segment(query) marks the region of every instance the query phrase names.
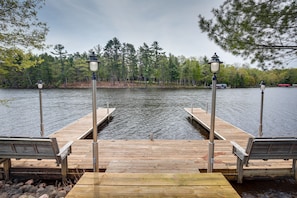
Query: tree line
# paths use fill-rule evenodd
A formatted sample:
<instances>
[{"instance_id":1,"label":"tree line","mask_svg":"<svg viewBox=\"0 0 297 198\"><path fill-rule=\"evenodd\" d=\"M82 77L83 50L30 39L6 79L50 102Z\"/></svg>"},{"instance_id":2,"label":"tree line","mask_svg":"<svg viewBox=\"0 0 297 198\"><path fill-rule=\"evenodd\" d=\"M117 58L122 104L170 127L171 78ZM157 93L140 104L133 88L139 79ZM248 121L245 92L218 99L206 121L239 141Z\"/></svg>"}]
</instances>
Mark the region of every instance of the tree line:
<instances>
[{"instance_id":1,"label":"tree line","mask_svg":"<svg viewBox=\"0 0 297 198\"><path fill-rule=\"evenodd\" d=\"M250 59L252 63L258 63L261 69L249 67L246 63L242 66L223 64L218 75L218 83L225 83L232 87L256 87L263 79L268 86L274 86L280 83L292 84L297 82L296 69L278 69L286 63L295 61L297 53L296 37L297 33L296 18L297 5L295 0L277 0L273 1L267 0L262 1L248 0L225 0L219 7L212 10L213 17L209 20L200 14L198 22L201 31L207 33L208 37L223 49L233 54ZM63 45L59 44L55 45L51 53L44 53L36 56L29 51L34 49L41 50L46 48L45 39L49 29L46 23L39 20L37 16L38 12L45 4L45 0L11 0L0 2L0 87L19 88L30 88L35 87L36 82L41 79L49 87L65 87L77 83L88 83L92 77L86 62L90 52L68 54ZM192 57L188 58L181 56L177 57L172 54L167 55L156 41L149 45L145 43L137 48L128 43L122 43L116 38L112 38L103 48L99 45L92 49L97 55L100 62L99 71L95 73L100 81L107 81L112 83L119 82L124 82L161 85L192 86L199 87L208 86L211 82L211 75L207 57L196 58Z\"/></svg>"},{"instance_id":2,"label":"tree line","mask_svg":"<svg viewBox=\"0 0 297 198\"><path fill-rule=\"evenodd\" d=\"M78 83L88 83L91 79L91 73L87 61L91 52L94 51L99 61L99 68L96 74L98 80L110 82L111 86L117 82L126 83L138 83L146 85L203 87L211 85L212 75L210 71L209 58L204 56L199 58L192 57L188 58L171 54L167 55L156 40L150 45L145 43L136 49L133 44L127 43L122 43L115 37L107 42L104 47L97 45L88 52L68 54L65 48L62 44L55 45L52 52L35 55L31 53L26 53L21 50L14 50L10 60L1 61L0 80L0 87L11 88L35 88L37 80L42 80L46 86L54 88L61 87L67 88L70 85ZM234 65L222 64L218 76L218 83L224 83L233 88L256 87L259 85L260 81L264 80L267 86L275 86L280 83L286 83L290 84L297 83L297 69L293 68L287 69L279 69L261 70L257 68L253 68L246 64L239 66Z\"/></svg>"}]
</instances>

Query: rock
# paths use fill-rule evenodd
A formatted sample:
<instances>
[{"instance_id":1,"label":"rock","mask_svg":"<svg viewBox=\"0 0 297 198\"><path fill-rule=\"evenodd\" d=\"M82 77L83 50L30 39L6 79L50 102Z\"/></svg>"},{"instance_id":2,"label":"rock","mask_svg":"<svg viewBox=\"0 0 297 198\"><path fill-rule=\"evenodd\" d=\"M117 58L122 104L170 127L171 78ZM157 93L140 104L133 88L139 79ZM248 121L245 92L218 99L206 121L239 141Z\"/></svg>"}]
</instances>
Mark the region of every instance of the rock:
<instances>
[{"instance_id":1,"label":"rock","mask_svg":"<svg viewBox=\"0 0 297 198\"><path fill-rule=\"evenodd\" d=\"M30 195L23 195L19 196L19 198L36 198L34 196Z\"/></svg>"},{"instance_id":2,"label":"rock","mask_svg":"<svg viewBox=\"0 0 297 198\"><path fill-rule=\"evenodd\" d=\"M66 186L63 188L65 189L67 193L70 192L71 188L72 190L72 186L70 185Z\"/></svg>"},{"instance_id":3,"label":"rock","mask_svg":"<svg viewBox=\"0 0 297 198\"><path fill-rule=\"evenodd\" d=\"M0 181L0 189L5 185L4 181Z\"/></svg>"},{"instance_id":4,"label":"rock","mask_svg":"<svg viewBox=\"0 0 297 198\"><path fill-rule=\"evenodd\" d=\"M39 189L41 187L45 188L47 184L46 183L42 183L38 185Z\"/></svg>"},{"instance_id":5,"label":"rock","mask_svg":"<svg viewBox=\"0 0 297 198\"><path fill-rule=\"evenodd\" d=\"M56 198L58 198L65 197L67 193L66 190L61 190L57 193Z\"/></svg>"},{"instance_id":6,"label":"rock","mask_svg":"<svg viewBox=\"0 0 297 198\"><path fill-rule=\"evenodd\" d=\"M24 183L22 182L18 183L14 186L17 188L18 188L24 185Z\"/></svg>"},{"instance_id":7,"label":"rock","mask_svg":"<svg viewBox=\"0 0 297 198\"><path fill-rule=\"evenodd\" d=\"M22 194L13 194L13 195L9 197L11 198L20 198L18 197Z\"/></svg>"},{"instance_id":8,"label":"rock","mask_svg":"<svg viewBox=\"0 0 297 198\"><path fill-rule=\"evenodd\" d=\"M50 197L46 194L44 194L39 197L40 198L48 198Z\"/></svg>"},{"instance_id":9,"label":"rock","mask_svg":"<svg viewBox=\"0 0 297 198\"><path fill-rule=\"evenodd\" d=\"M61 198L66 196L68 192L72 189L72 185L71 184L64 186L57 183L57 181L55 185L48 185L48 184L44 182L39 184L34 184L34 180L32 179L28 180L25 182L20 182L19 180L15 179L16 180L4 182L6 181L0 179L0 198Z\"/></svg>"},{"instance_id":10,"label":"rock","mask_svg":"<svg viewBox=\"0 0 297 198\"><path fill-rule=\"evenodd\" d=\"M41 195L45 194L45 188L41 187L39 187L36 192L37 197L38 196L43 196Z\"/></svg>"},{"instance_id":11,"label":"rock","mask_svg":"<svg viewBox=\"0 0 297 198\"><path fill-rule=\"evenodd\" d=\"M25 185L20 188L21 189L23 193L34 193L35 194L37 192L38 188L36 186L32 185Z\"/></svg>"},{"instance_id":12,"label":"rock","mask_svg":"<svg viewBox=\"0 0 297 198\"><path fill-rule=\"evenodd\" d=\"M9 196L7 192L2 192L4 193L0 193L0 198L9 198Z\"/></svg>"},{"instance_id":13,"label":"rock","mask_svg":"<svg viewBox=\"0 0 297 198\"><path fill-rule=\"evenodd\" d=\"M33 181L35 180L31 179L26 182L24 183L27 185L31 185L35 182Z\"/></svg>"},{"instance_id":14,"label":"rock","mask_svg":"<svg viewBox=\"0 0 297 198\"><path fill-rule=\"evenodd\" d=\"M47 186L45 188L41 187L37 189L36 193L37 197L40 196L44 195L44 194L48 195L49 198L55 198L58 193L57 189L56 191L57 188L55 186L51 185Z\"/></svg>"},{"instance_id":15,"label":"rock","mask_svg":"<svg viewBox=\"0 0 297 198\"><path fill-rule=\"evenodd\" d=\"M11 187L13 188L8 188L7 192L12 195L19 195L23 193L23 191L19 188L15 188L15 186Z\"/></svg>"}]
</instances>

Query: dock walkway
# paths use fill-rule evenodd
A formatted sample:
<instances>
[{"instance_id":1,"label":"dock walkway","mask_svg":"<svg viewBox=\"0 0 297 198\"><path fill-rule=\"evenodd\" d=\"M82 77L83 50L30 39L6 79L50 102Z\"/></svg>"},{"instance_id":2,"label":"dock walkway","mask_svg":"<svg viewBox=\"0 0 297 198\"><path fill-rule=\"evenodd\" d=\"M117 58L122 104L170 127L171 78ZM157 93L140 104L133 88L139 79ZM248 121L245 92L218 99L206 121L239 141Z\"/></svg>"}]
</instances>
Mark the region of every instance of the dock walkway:
<instances>
[{"instance_id":1,"label":"dock walkway","mask_svg":"<svg viewBox=\"0 0 297 198\"><path fill-rule=\"evenodd\" d=\"M208 157L208 140L155 140L151 141L149 138L145 140L99 140L99 167L100 171L105 172L102 176L101 172L99 177L109 177L110 174L115 180L121 172L124 176L128 173L135 176L143 174L154 174L158 177L163 174L175 174L177 178L182 174L190 173L196 175L205 175L197 173L205 173L207 169ZM83 138L92 131L92 113L72 123L50 135L50 137L56 137L61 148L67 141L75 141L72 145L72 152L68 158L68 166L70 170L69 176L81 177L85 172L93 171L92 150L92 140ZM235 180L237 175L236 170L236 158L232 153L232 144L229 142L233 140L245 148L247 140L251 135L217 117L216 116L215 132L217 139L215 140L214 161L214 172L221 172L227 179ZM277 160L262 161L258 160L250 162L251 167L244 167L250 171L245 171L244 177L251 177L260 175L267 176L292 176L291 167L292 161ZM56 166L55 161L51 160L43 160L39 161L22 159L23 160L12 160L12 173L20 175L22 169L24 174L37 174L36 169L41 173L46 173L47 178L55 171L57 175L60 175L60 167ZM210 125L210 115L201 109L196 108L194 109L187 108L186 110L192 118L208 130ZM97 110L98 124L107 119L115 109L110 108L108 114L106 109L100 108ZM99 180L94 180L93 189L102 189L95 182ZM103 189L115 189L110 186ZM147 189L147 185L145 185L144 190ZM85 177L90 177L87 173Z\"/></svg>"},{"instance_id":2,"label":"dock walkway","mask_svg":"<svg viewBox=\"0 0 297 198\"><path fill-rule=\"evenodd\" d=\"M91 132L92 134L93 126L92 113L90 113L85 116L79 119L59 130L48 136L57 138L58 141L75 141L86 138ZM96 114L97 112L97 126L103 124L107 119L108 121L111 115L115 110L115 108L98 108Z\"/></svg>"},{"instance_id":3,"label":"dock walkway","mask_svg":"<svg viewBox=\"0 0 297 198\"><path fill-rule=\"evenodd\" d=\"M139 173L191 173L206 172L208 160L208 140L148 140L98 140L99 146L99 170L113 173L122 173L126 172ZM56 137L60 148L69 141L75 141L72 145L72 152L68 158L68 166L72 175L78 172L92 171L93 167L92 158L92 139L79 139L92 130L92 113L72 123L50 135L52 137ZM232 153L232 145L229 141L234 141L241 145L245 148L247 139L250 135L226 122L216 117L216 121L215 132L220 139L215 139L214 164L214 171L223 173L229 179L236 179L236 158ZM56 170L57 174L61 173L54 161L44 160L39 161L26 159L18 160L12 159L12 173L18 169L24 169L24 174L34 167L42 173L51 170ZM275 168L281 170L281 175L291 175L291 160L286 161L282 160L274 160L262 161L250 161L251 167L256 170L245 176L252 176L253 172L268 174L268 169ZM201 109L186 109L194 119L201 121L206 128L209 128L210 115ZM100 107L97 111L98 120L98 124L104 121L115 109L109 109L109 115L106 109ZM249 166L244 168L250 169Z\"/></svg>"},{"instance_id":4,"label":"dock walkway","mask_svg":"<svg viewBox=\"0 0 297 198\"><path fill-rule=\"evenodd\" d=\"M239 143L245 148L248 138L253 137L252 135L233 125L217 117L215 119L215 125L214 129L215 137L220 140L225 140L238 142ZM211 114L208 113L204 110L200 108L185 108L185 111L189 113L192 119L199 123L200 125L208 131L210 130L210 126Z\"/></svg>"}]
</instances>

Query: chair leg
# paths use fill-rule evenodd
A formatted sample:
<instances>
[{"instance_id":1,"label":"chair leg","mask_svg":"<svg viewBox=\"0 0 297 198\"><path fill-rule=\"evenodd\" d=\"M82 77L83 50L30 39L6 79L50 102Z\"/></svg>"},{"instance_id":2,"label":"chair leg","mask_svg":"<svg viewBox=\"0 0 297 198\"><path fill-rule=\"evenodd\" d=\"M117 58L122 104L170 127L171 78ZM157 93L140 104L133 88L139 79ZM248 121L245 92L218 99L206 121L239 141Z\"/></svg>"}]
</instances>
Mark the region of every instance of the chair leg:
<instances>
[{"instance_id":1,"label":"chair leg","mask_svg":"<svg viewBox=\"0 0 297 198\"><path fill-rule=\"evenodd\" d=\"M61 167L62 181L66 181L68 172L68 163L67 156L62 160Z\"/></svg>"},{"instance_id":2,"label":"chair leg","mask_svg":"<svg viewBox=\"0 0 297 198\"><path fill-rule=\"evenodd\" d=\"M11 163L11 159L6 159L3 163L4 172L4 176L5 180L9 180L10 174Z\"/></svg>"},{"instance_id":3,"label":"chair leg","mask_svg":"<svg viewBox=\"0 0 297 198\"><path fill-rule=\"evenodd\" d=\"M292 167L295 180L297 181L297 166L296 159L293 159L293 162Z\"/></svg>"},{"instance_id":4,"label":"chair leg","mask_svg":"<svg viewBox=\"0 0 297 198\"><path fill-rule=\"evenodd\" d=\"M243 179L243 161L239 158L237 158L237 172L238 174L237 183L242 183Z\"/></svg>"}]
</instances>

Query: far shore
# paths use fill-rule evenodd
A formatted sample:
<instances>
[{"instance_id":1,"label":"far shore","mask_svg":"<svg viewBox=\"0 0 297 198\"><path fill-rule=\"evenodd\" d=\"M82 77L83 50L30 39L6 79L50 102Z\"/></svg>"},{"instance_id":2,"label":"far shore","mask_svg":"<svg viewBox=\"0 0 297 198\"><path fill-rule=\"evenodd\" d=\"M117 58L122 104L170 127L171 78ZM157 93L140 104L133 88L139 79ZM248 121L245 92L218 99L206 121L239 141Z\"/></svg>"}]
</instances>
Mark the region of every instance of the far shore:
<instances>
[{"instance_id":1,"label":"far shore","mask_svg":"<svg viewBox=\"0 0 297 198\"><path fill-rule=\"evenodd\" d=\"M202 88L200 89L208 88L206 89L210 88L209 86L205 86L187 85L170 84L154 83L134 82L122 82L118 81L112 82L102 81L98 81L97 84L97 88L113 88L117 89L122 88ZM79 83L69 83L60 85L59 88L67 88L72 89L79 88L90 88L92 87L92 83L86 82L81 82Z\"/></svg>"}]
</instances>

